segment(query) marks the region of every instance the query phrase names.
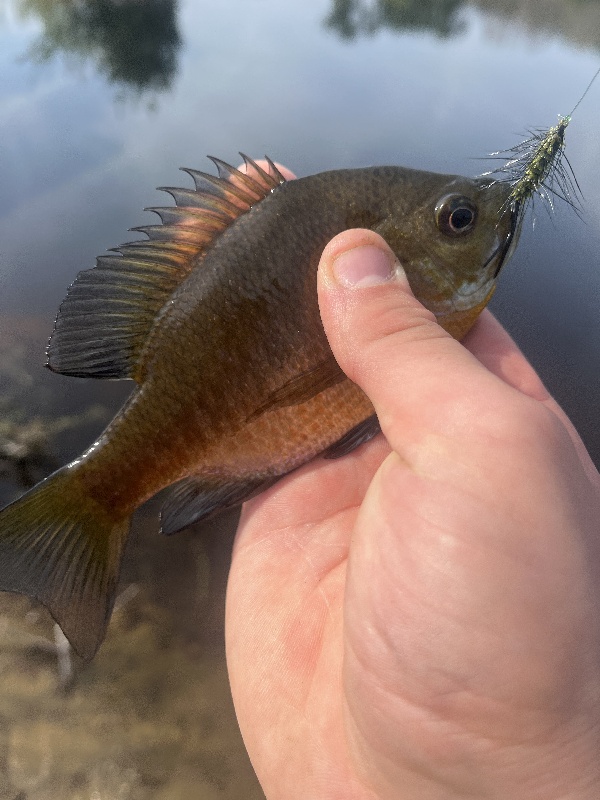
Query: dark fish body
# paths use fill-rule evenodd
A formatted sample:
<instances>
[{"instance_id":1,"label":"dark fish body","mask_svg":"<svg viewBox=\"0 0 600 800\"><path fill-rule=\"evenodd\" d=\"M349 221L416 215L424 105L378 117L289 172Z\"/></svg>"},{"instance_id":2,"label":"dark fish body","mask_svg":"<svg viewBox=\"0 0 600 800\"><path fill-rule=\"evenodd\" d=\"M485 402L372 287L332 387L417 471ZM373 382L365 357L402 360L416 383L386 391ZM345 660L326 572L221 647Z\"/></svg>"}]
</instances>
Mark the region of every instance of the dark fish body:
<instances>
[{"instance_id":1,"label":"dark fish body","mask_svg":"<svg viewBox=\"0 0 600 800\"><path fill-rule=\"evenodd\" d=\"M0 513L0 589L27 593L45 603L79 653L89 659L101 643L112 608L122 551L133 510L161 489L174 484L162 514L162 529L169 534L226 507L241 502L319 454L341 456L379 430L367 397L338 369L321 324L316 295L316 270L323 247L335 234L352 227L368 227L381 233L403 263L415 293L456 338L465 334L491 296L499 270L511 246L517 220L505 209L510 186L395 167L334 171L286 183L271 161L266 172L248 159L251 178L218 161L219 178L191 171L197 190L168 189L177 206L158 210L164 224L140 229L150 238L119 247L119 254L100 257L95 268L79 274L61 307L48 351L49 368L68 375L133 379L137 386L125 406L90 450Z\"/></svg>"}]
</instances>

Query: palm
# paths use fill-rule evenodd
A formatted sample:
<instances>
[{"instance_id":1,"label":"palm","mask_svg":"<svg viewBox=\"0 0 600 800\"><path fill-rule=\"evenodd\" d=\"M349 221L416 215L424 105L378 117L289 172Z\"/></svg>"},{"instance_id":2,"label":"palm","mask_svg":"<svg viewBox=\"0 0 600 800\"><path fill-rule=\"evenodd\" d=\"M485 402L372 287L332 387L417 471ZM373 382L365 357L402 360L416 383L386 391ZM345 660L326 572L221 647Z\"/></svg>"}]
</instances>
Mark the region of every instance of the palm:
<instances>
[{"instance_id":1,"label":"palm","mask_svg":"<svg viewBox=\"0 0 600 800\"><path fill-rule=\"evenodd\" d=\"M324 765L323 781L330 782L354 780L353 755L348 751L342 673L343 652L345 647L343 610L350 543L357 515L374 475L391 450L382 435L340 460L318 460L296 472L244 507L229 580L227 628L229 667L233 693L248 748L256 754L267 773L260 776L267 790L269 776L278 784L273 796L296 796L299 781L306 779L304 764L313 761L308 750ZM471 343L488 364L503 357L493 336L491 349L485 323ZM298 743L296 760L277 748L277 743L290 739ZM318 786L310 785L297 796L319 796ZM265 739L265 730L273 737L272 743Z\"/></svg>"},{"instance_id":2,"label":"palm","mask_svg":"<svg viewBox=\"0 0 600 800\"><path fill-rule=\"evenodd\" d=\"M239 701L238 714L253 725L258 713L260 720L255 744L265 753L272 779L277 778L279 796L294 796L303 777L309 749L323 765L323 773L309 778L330 785L352 779L352 767L346 751L341 683L343 603L350 538L356 515L373 474L389 450L382 435L343 460L320 460L293 474L244 509L228 590L228 609L245 609L241 620L235 611L228 616L228 654L232 676L232 690ZM290 739L303 745L293 749L297 756L278 762L276 743ZM320 796L319 786L311 782L303 796ZM264 730L274 739L266 742ZM247 660L248 648L252 650L251 662Z\"/></svg>"},{"instance_id":3,"label":"palm","mask_svg":"<svg viewBox=\"0 0 600 800\"><path fill-rule=\"evenodd\" d=\"M555 497L563 469L572 475L582 467L595 487L599 479L574 431L517 349L491 316L486 314L466 342L482 363L520 391L489 395L490 382L483 376L478 399L476 369L469 390L483 412L503 395L499 418L507 420L507 440L493 459L487 458L486 429L477 416L466 422L473 450L465 462L464 435L455 442L450 461L433 481L424 480L392 452L382 435L339 461L316 460L246 505L237 537L228 590L227 635L231 684L242 731L267 796L277 798L342 796L346 798L397 797L401 785L407 797L458 797L451 787L463 783L467 795L485 794L488 778L497 782L495 756L478 777L471 766L481 755L481 745L497 738L523 743L529 734L540 739L554 727L564 685L584 680L577 659L570 659L568 677L561 659L581 612L573 587L587 579L564 568L578 548L564 548L564 536L571 526L545 500L540 506L539 529L515 527L515 513L529 516L530 496ZM531 423L531 403L521 393L540 402L535 416L546 435L550 409L553 429L567 428L578 454L559 436L559 453L543 435L538 453L510 421L521 413ZM464 482L456 481L456 465L476 464ZM521 773L517 767L503 796L515 796ZM541 470L539 486L531 478L539 462L549 464L548 476ZM530 730L523 728L522 707L539 710L529 714ZM516 464L529 478L513 486ZM538 755L524 746L523 763ZM452 374L440 382L448 394ZM447 786L448 793L438 794L433 786ZM517 512L514 499L521 496L522 510Z\"/></svg>"}]
</instances>

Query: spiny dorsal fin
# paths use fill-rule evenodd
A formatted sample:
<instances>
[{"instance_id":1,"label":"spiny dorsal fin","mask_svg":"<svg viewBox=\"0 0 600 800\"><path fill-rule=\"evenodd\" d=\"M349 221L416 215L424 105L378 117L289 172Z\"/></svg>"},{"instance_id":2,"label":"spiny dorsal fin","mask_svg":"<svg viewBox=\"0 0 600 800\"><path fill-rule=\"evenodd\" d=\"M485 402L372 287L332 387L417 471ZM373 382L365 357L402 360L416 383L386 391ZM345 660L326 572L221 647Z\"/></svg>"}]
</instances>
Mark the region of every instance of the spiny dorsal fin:
<instances>
[{"instance_id":1,"label":"spiny dorsal fin","mask_svg":"<svg viewBox=\"0 0 600 800\"><path fill-rule=\"evenodd\" d=\"M273 162L267 158L268 170L263 169L250 158L241 154L250 174L246 174L218 159L209 156L217 168L218 176L190 169L184 169L194 180L195 190L163 187L175 199L175 206L149 208L161 218L161 224L132 228L146 234L148 238L122 245L109 254L98 257L96 267L80 272L61 305L47 352L47 365L52 371L78 377L115 378L134 377L137 360L157 314L176 288L198 264L202 257L222 231L285 180Z\"/></svg>"}]
</instances>

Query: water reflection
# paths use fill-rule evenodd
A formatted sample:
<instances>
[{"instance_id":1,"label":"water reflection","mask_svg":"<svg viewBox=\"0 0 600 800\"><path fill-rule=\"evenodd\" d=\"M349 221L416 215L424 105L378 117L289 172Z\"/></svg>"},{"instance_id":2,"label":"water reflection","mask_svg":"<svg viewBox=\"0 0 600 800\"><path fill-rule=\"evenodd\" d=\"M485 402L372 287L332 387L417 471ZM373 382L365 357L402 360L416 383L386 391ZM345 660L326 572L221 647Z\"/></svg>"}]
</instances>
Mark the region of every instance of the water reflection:
<instances>
[{"instance_id":1,"label":"water reflection","mask_svg":"<svg viewBox=\"0 0 600 800\"><path fill-rule=\"evenodd\" d=\"M444 39L465 32L466 24L460 10L468 6L475 7L490 15L488 24L492 32L500 33L502 27L512 35L517 27L528 35L543 40L550 34L557 34L580 45L600 48L600 0L567 0L561 3L554 0L541 0L534 2L527 0L477 0L467 3L462 0L333 0L331 11L325 20L325 26L335 31L343 39L350 40L362 35L371 35L381 29L396 31L429 31Z\"/></svg>"},{"instance_id":2,"label":"water reflection","mask_svg":"<svg viewBox=\"0 0 600 800\"><path fill-rule=\"evenodd\" d=\"M28 52L29 58L39 63L43 63L62 53L75 56L78 61L92 60L98 70L112 82L140 93L150 90L161 91L170 88L177 71L177 59L181 41L176 19L177 5L174 0L53 0L20 0L19 11L23 17L37 17L43 22L44 30L40 38L32 44Z\"/></svg>"},{"instance_id":3,"label":"water reflection","mask_svg":"<svg viewBox=\"0 0 600 800\"><path fill-rule=\"evenodd\" d=\"M503 27L505 32L512 32L516 27L541 43L547 41L548 35L558 35L566 42L571 42L581 46L600 49L600 0L539 0L535 3L528 0L475 0L473 5L482 11L491 14L489 30L492 35Z\"/></svg>"},{"instance_id":4,"label":"water reflection","mask_svg":"<svg viewBox=\"0 0 600 800\"><path fill-rule=\"evenodd\" d=\"M382 28L400 31L431 30L441 37L456 35L465 29L464 22L460 20L458 13L465 0L378 0L371 2L364 0L334 0L332 10L325 22L326 26L335 30L343 39L351 39L362 34L372 34Z\"/></svg>"},{"instance_id":5,"label":"water reflection","mask_svg":"<svg viewBox=\"0 0 600 800\"><path fill-rule=\"evenodd\" d=\"M14 316L0 313L0 443L0 508L15 497L16 492L29 488L60 466L62 462L59 441L65 437L88 437L106 424L112 415L103 403L92 402L83 407L60 410L60 399L54 395L49 382L46 390L31 366L42 361L42 354L38 352L39 337L45 335L45 327L38 318L21 315L18 319ZM34 412L31 402L32 392L40 399L38 407Z\"/></svg>"}]
</instances>

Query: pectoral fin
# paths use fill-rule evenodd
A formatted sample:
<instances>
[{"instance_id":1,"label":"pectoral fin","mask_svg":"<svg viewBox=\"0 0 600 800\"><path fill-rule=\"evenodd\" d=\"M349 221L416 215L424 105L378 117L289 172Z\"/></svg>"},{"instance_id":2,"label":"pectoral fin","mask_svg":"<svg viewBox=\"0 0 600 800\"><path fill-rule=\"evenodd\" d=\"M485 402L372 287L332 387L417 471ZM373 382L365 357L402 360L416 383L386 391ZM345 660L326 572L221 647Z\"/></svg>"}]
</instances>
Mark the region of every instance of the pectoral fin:
<instances>
[{"instance_id":1,"label":"pectoral fin","mask_svg":"<svg viewBox=\"0 0 600 800\"><path fill-rule=\"evenodd\" d=\"M255 419L263 413L285 407L302 404L321 392L345 380L346 376L337 363L332 354L328 358L312 368L284 383L270 394L266 400L250 415L248 421Z\"/></svg>"}]
</instances>

